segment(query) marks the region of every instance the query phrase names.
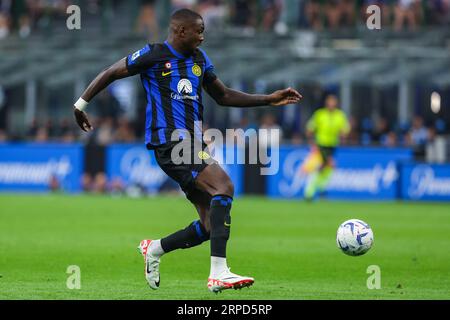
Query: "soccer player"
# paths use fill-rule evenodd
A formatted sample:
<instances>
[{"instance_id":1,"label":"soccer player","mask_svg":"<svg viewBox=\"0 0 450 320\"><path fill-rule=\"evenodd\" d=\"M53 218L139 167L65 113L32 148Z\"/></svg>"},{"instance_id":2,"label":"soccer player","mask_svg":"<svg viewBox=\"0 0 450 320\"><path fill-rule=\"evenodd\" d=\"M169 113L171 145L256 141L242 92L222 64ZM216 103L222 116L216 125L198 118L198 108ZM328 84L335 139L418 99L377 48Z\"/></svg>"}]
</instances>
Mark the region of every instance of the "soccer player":
<instances>
[{"instance_id":1,"label":"soccer player","mask_svg":"<svg viewBox=\"0 0 450 320\"><path fill-rule=\"evenodd\" d=\"M304 164L303 168L309 167L314 168L310 174L307 185L304 192L304 196L306 200L312 200L317 192L324 192L331 176L336 165L334 158L335 150L339 143L341 138L345 138L348 134L350 130L350 125L344 112L338 108L339 100L335 95L327 95L325 102L325 107L315 111L313 115L307 124L307 135L310 137L315 136L315 144L312 148L311 154L306 162L311 162Z\"/></svg>"},{"instance_id":2,"label":"soccer player","mask_svg":"<svg viewBox=\"0 0 450 320\"><path fill-rule=\"evenodd\" d=\"M210 291L215 292L231 288L235 289L252 285L255 279L231 273L226 260L226 245L229 238L231 221L230 212L233 200L234 187L229 177L220 166L211 159L203 141L204 152L194 153L195 138L202 139L198 124L203 118L202 87L221 106L247 107L264 106L279 106L298 103L302 96L295 90L291 88L276 91L268 95L249 94L227 88L216 76L212 62L203 50L198 48L204 39L204 22L200 15L188 9L180 9L171 15L168 39L163 43L148 44L138 51L125 57L100 73L91 83L74 106L74 115L79 126L85 131L93 130L84 110L93 97L115 80L139 74L147 96L145 144L147 148L154 151L157 162L163 171L177 182L196 209L200 219L190 224L185 228L163 238L155 240L142 240L138 248L145 259L145 277L151 289L157 289L160 284L159 264L161 256L174 250L194 247L210 239L211 268L207 286ZM176 164L182 155L175 148L184 141L191 141L190 163ZM182 134L175 133L176 139L172 139L175 129L182 129L194 138L188 139Z\"/></svg>"}]
</instances>

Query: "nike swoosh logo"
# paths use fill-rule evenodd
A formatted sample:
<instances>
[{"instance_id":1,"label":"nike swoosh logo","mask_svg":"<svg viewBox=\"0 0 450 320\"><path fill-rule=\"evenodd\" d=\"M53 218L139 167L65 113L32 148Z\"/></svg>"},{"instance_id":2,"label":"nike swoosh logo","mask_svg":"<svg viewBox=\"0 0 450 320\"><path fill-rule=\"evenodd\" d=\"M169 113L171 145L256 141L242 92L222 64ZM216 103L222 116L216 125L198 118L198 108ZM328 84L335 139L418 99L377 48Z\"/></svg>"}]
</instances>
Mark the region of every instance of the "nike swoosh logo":
<instances>
[{"instance_id":1,"label":"nike swoosh logo","mask_svg":"<svg viewBox=\"0 0 450 320\"><path fill-rule=\"evenodd\" d=\"M162 72L162 76L166 76L172 73L174 71L169 71L171 72Z\"/></svg>"},{"instance_id":2,"label":"nike swoosh logo","mask_svg":"<svg viewBox=\"0 0 450 320\"><path fill-rule=\"evenodd\" d=\"M224 223L224 226L229 227L231 226L231 222L230 224L227 224L225 221Z\"/></svg>"},{"instance_id":3,"label":"nike swoosh logo","mask_svg":"<svg viewBox=\"0 0 450 320\"><path fill-rule=\"evenodd\" d=\"M146 263L146 267L147 273L150 273L149 267L149 263ZM156 286L159 287L160 283L160 276L158 280L159 281L155 281Z\"/></svg>"}]
</instances>

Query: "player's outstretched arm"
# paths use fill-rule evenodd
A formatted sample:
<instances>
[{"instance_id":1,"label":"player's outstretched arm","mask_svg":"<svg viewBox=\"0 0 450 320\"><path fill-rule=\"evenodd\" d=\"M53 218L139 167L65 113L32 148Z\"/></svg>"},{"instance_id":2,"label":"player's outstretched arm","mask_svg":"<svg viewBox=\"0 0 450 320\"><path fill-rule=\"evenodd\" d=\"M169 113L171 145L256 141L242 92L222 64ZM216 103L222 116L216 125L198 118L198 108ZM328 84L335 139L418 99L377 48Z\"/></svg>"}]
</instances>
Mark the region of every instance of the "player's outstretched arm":
<instances>
[{"instance_id":1,"label":"player's outstretched arm","mask_svg":"<svg viewBox=\"0 0 450 320\"><path fill-rule=\"evenodd\" d=\"M124 58L109 67L100 72L83 93L79 101L75 104L74 109L74 113L76 121L80 128L84 131L92 130L93 128L90 123L86 114L83 109L91 99L113 82L118 79L124 78L133 75L129 73L126 64L126 58ZM81 106L77 105L81 100Z\"/></svg>"},{"instance_id":2,"label":"player's outstretched arm","mask_svg":"<svg viewBox=\"0 0 450 320\"><path fill-rule=\"evenodd\" d=\"M288 88L276 91L268 95L250 94L228 88L223 83L223 82L216 78L215 80L205 85L205 88L208 93L219 105L237 107L248 107L265 106L269 105L274 106L280 106L297 103L302 99L302 95L292 88Z\"/></svg>"}]
</instances>

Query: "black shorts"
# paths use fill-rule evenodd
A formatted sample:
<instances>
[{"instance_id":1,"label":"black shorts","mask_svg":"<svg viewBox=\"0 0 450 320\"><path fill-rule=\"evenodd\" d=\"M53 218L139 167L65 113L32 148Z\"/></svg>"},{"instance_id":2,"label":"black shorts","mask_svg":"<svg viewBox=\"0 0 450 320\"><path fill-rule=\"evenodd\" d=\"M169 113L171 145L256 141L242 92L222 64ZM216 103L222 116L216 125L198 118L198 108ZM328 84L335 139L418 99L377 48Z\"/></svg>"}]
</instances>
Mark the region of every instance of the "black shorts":
<instances>
[{"instance_id":1,"label":"black shorts","mask_svg":"<svg viewBox=\"0 0 450 320\"><path fill-rule=\"evenodd\" d=\"M333 158L336 150L336 147L330 147L318 146L318 147L324 163L325 164L328 162L330 158Z\"/></svg>"},{"instance_id":2,"label":"black shorts","mask_svg":"<svg viewBox=\"0 0 450 320\"><path fill-rule=\"evenodd\" d=\"M206 168L209 164L217 163L210 155L209 149L205 143L198 144L197 149L194 147L194 143L185 141L177 141L169 142L157 147L153 147L156 160L161 169L171 178L178 183L188 199L194 204L199 204L203 206L210 206L211 197L208 193L197 188L195 184L195 180L198 174ZM176 148L173 153L172 158L172 150Z\"/></svg>"}]
</instances>

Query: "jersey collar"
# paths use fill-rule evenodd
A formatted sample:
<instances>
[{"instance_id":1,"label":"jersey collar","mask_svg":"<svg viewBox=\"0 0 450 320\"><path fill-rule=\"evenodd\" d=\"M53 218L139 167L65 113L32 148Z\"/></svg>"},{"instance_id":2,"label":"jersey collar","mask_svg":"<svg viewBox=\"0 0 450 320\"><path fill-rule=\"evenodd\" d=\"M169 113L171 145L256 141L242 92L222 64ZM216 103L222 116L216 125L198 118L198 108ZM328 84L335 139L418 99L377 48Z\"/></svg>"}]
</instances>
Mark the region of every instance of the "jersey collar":
<instances>
[{"instance_id":1,"label":"jersey collar","mask_svg":"<svg viewBox=\"0 0 450 320\"><path fill-rule=\"evenodd\" d=\"M186 59L190 57L191 56L186 56L181 53L180 53L173 48L168 42L167 40L165 41L164 42L164 43L175 56L181 59Z\"/></svg>"}]
</instances>

